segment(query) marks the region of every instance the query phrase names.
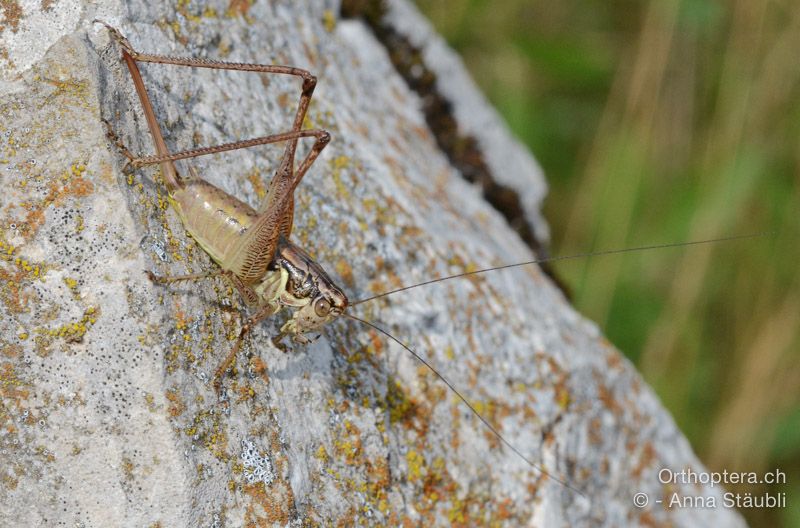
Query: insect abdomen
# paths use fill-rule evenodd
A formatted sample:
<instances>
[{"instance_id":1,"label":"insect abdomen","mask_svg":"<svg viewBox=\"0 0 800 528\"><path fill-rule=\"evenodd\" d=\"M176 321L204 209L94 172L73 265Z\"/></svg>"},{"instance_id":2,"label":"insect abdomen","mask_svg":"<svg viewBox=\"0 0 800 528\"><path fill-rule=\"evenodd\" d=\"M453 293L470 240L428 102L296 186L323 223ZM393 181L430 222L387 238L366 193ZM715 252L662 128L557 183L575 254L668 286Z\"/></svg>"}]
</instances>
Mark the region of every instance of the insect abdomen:
<instances>
[{"instance_id":1,"label":"insect abdomen","mask_svg":"<svg viewBox=\"0 0 800 528\"><path fill-rule=\"evenodd\" d=\"M245 231L249 228L257 217L257 213L251 207L209 183L200 180L186 182L184 187L173 191L170 198L186 229L210 257L224 269L231 250Z\"/></svg>"}]
</instances>

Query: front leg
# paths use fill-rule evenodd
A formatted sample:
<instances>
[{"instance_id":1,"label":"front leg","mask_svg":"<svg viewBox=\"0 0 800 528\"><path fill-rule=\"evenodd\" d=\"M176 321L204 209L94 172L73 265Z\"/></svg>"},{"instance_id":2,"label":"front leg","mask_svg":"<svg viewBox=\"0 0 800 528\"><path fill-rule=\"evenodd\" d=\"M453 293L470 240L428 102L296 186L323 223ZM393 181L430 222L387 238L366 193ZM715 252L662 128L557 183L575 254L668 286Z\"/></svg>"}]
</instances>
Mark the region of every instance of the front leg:
<instances>
[{"instance_id":1,"label":"front leg","mask_svg":"<svg viewBox=\"0 0 800 528\"><path fill-rule=\"evenodd\" d=\"M283 343L283 338L287 335L283 332L281 332L272 338L272 344L279 350L284 353L289 352L289 348L287 344Z\"/></svg>"},{"instance_id":2,"label":"front leg","mask_svg":"<svg viewBox=\"0 0 800 528\"><path fill-rule=\"evenodd\" d=\"M302 334L293 334L287 331L282 331L272 339L273 345L284 353L288 352L288 346L283 341L284 337L290 336L293 342L300 345L307 345L317 340L319 336L313 339L309 338Z\"/></svg>"}]
</instances>

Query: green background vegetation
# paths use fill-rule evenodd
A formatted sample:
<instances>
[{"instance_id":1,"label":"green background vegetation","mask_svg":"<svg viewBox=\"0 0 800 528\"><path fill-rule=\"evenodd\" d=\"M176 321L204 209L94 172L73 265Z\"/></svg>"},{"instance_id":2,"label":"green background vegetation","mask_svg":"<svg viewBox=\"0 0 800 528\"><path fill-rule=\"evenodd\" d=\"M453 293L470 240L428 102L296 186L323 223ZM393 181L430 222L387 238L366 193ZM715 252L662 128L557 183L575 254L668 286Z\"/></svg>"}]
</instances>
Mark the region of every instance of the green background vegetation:
<instances>
[{"instance_id":1,"label":"green background vegetation","mask_svg":"<svg viewBox=\"0 0 800 528\"><path fill-rule=\"evenodd\" d=\"M558 273L568 282L578 309L602 326L609 339L634 361L689 438L702 460L713 470L758 471L779 468L787 474L788 483L768 490L787 493L787 509L742 511L753 526L800 526L800 273L800 169L800 5L793 1L749 0L566 0L562 1L418 0L418 5L461 56L479 84L519 138L528 145L543 166L552 189L545 210L553 231L553 255L774 230L775 237L707 246L598 258L558 265ZM738 488L734 491L766 492L767 488Z\"/></svg>"}]
</instances>

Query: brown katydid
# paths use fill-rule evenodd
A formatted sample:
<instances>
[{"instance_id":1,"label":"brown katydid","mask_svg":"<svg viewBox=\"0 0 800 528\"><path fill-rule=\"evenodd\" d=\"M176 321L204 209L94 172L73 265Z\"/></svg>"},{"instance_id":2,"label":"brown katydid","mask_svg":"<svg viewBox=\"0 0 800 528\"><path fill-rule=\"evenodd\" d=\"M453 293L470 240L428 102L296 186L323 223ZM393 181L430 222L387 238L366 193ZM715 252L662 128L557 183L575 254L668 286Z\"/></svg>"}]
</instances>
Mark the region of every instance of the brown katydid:
<instances>
[{"instance_id":1,"label":"brown katydid","mask_svg":"<svg viewBox=\"0 0 800 528\"><path fill-rule=\"evenodd\" d=\"M423 285L501 269L580 257L713 242L743 237L622 249L596 253L541 259L467 272L404 287L352 302L308 254L290 241L294 211L294 190L331 138L326 131L301 128L317 81L309 71L287 66L249 64L145 54L136 51L117 29L104 24L122 49L122 56L131 74L156 150L154 156L136 157L127 150L109 128L109 134L126 157L131 168L160 164L172 205L188 231L219 268L215 272L168 277L159 277L147 272L152 281L163 284L180 281L219 277L229 280L253 312L243 323L234 345L214 373L214 387L220 392L224 374L231 367L247 335L258 322L286 307L295 310L274 341L289 337L302 344L309 341L304 334L319 329L341 315L368 326L400 345L441 379L496 437L531 467L580 494L565 478L556 476L531 460L497 431L449 381L413 350L379 326L345 312L348 307ZM290 131L252 139L172 153L168 151L138 67L138 62L288 75L302 79L301 95ZM192 178L181 178L173 162L205 155L279 142L286 142L282 160L268 188L263 204L256 210L200 178L192 171ZM296 168L295 156L299 139L312 138L316 141Z\"/></svg>"},{"instance_id":2,"label":"brown katydid","mask_svg":"<svg viewBox=\"0 0 800 528\"><path fill-rule=\"evenodd\" d=\"M105 25L122 49L122 56L131 74L157 152L155 156L137 158L124 147L109 127L109 134L128 159L132 168L156 164L160 165L172 205L189 233L220 268L215 272L171 277L160 277L147 273L154 282L166 283L224 276L233 284L249 307L255 309L255 314L244 323L235 345L214 374L215 387L219 390L222 376L231 365L245 337L255 324L286 306L296 308L292 318L283 326L275 342L289 335L297 342L308 343L304 333L315 330L342 313L348 304L348 299L306 252L289 241L293 223L295 189L331 137L325 130L300 130L316 83L316 78L307 71L293 67L219 62L205 59L167 57L138 53L116 29ZM173 154L168 151L136 62L148 62L206 68L284 74L300 77L303 81L301 96L291 131L212 147L199 148ZM172 162L197 156L286 141L283 160L269 187L263 204L258 211L195 175L191 179L182 178ZM315 138L314 145L298 167L293 166L298 139Z\"/></svg>"}]
</instances>

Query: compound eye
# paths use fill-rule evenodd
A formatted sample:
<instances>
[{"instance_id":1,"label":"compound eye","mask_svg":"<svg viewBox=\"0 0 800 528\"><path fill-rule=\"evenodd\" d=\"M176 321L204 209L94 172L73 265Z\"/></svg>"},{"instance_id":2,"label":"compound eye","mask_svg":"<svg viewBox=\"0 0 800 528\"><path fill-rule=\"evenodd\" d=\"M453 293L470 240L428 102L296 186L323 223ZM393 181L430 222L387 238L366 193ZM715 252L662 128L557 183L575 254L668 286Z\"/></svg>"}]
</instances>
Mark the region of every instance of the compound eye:
<instances>
[{"instance_id":1,"label":"compound eye","mask_svg":"<svg viewBox=\"0 0 800 528\"><path fill-rule=\"evenodd\" d=\"M329 301L325 299L320 299L315 303L314 308L315 312L319 317L323 317L327 316L331 309L331 305Z\"/></svg>"}]
</instances>

